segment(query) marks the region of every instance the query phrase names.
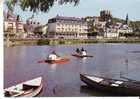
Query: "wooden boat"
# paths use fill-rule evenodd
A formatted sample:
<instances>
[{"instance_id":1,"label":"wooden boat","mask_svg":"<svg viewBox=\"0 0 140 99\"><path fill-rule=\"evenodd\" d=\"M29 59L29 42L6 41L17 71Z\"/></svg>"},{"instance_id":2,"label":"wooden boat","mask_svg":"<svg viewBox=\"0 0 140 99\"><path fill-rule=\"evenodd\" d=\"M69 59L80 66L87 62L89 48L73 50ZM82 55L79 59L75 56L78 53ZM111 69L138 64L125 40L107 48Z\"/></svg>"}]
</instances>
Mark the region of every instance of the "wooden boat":
<instances>
[{"instance_id":1,"label":"wooden boat","mask_svg":"<svg viewBox=\"0 0 140 99\"><path fill-rule=\"evenodd\" d=\"M42 85L42 77L39 77L25 82L23 82L14 86L4 89L4 93L5 97L30 97L37 96L41 91L43 86Z\"/></svg>"},{"instance_id":2,"label":"wooden boat","mask_svg":"<svg viewBox=\"0 0 140 99\"><path fill-rule=\"evenodd\" d=\"M71 55L79 58L90 57L94 57L91 55L83 55L77 54L73 54Z\"/></svg>"},{"instance_id":3,"label":"wooden boat","mask_svg":"<svg viewBox=\"0 0 140 99\"><path fill-rule=\"evenodd\" d=\"M140 96L140 82L136 81L138 82L120 80L114 79L110 79L102 77L94 76L95 75L80 74L80 77L81 81L82 81L91 87L92 87L101 91L105 91L105 92L109 91L107 92L123 95L127 95L131 96L129 95L136 96Z\"/></svg>"}]
</instances>

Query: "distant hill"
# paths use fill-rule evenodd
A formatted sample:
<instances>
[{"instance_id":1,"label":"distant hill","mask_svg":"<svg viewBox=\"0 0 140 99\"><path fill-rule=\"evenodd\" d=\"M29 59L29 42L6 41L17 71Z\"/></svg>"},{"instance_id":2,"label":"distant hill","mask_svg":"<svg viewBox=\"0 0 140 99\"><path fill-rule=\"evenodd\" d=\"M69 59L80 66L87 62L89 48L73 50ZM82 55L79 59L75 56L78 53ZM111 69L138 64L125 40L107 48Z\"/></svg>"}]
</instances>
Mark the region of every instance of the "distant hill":
<instances>
[{"instance_id":1,"label":"distant hill","mask_svg":"<svg viewBox=\"0 0 140 99\"><path fill-rule=\"evenodd\" d=\"M119 18L115 18L114 16L113 21L113 23L118 23L116 22L124 23L126 21L124 20Z\"/></svg>"}]
</instances>

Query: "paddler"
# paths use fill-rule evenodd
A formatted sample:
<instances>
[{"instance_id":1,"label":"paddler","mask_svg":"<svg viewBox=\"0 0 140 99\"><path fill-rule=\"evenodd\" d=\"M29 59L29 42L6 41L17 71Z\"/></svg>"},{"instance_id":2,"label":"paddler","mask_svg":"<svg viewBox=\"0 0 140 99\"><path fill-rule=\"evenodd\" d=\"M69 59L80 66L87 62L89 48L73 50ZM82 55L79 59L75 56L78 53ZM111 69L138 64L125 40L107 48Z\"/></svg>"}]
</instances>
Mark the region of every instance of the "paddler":
<instances>
[{"instance_id":1,"label":"paddler","mask_svg":"<svg viewBox=\"0 0 140 99\"><path fill-rule=\"evenodd\" d=\"M53 51L52 52L48 57L49 60L56 60L60 57L55 53L57 52Z\"/></svg>"},{"instance_id":2,"label":"paddler","mask_svg":"<svg viewBox=\"0 0 140 99\"><path fill-rule=\"evenodd\" d=\"M80 49L78 47L76 50L76 53L80 54Z\"/></svg>"},{"instance_id":3,"label":"paddler","mask_svg":"<svg viewBox=\"0 0 140 99\"><path fill-rule=\"evenodd\" d=\"M86 49L85 51L83 47L82 47L81 51L81 55L85 56L86 55L87 55Z\"/></svg>"}]
</instances>

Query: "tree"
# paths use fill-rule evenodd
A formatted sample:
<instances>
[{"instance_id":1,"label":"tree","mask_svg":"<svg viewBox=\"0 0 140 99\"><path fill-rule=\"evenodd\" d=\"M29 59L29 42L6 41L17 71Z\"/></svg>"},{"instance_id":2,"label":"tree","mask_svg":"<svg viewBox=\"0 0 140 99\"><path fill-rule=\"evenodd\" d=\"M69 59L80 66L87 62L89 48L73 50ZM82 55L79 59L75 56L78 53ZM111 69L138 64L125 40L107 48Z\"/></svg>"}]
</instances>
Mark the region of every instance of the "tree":
<instances>
[{"instance_id":1,"label":"tree","mask_svg":"<svg viewBox=\"0 0 140 99\"><path fill-rule=\"evenodd\" d=\"M17 3L19 5L23 11L28 10L35 12L42 11L40 12L45 12L49 11L50 8L56 3L61 4L59 5L70 3L74 3L74 6L78 4L80 0L6 0L6 4L8 8L9 9L13 11L13 9Z\"/></svg>"},{"instance_id":2,"label":"tree","mask_svg":"<svg viewBox=\"0 0 140 99\"><path fill-rule=\"evenodd\" d=\"M16 1L14 0L6 0L5 3L8 8L8 11L9 9L12 13L14 8L14 7L16 3Z\"/></svg>"}]
</instances>

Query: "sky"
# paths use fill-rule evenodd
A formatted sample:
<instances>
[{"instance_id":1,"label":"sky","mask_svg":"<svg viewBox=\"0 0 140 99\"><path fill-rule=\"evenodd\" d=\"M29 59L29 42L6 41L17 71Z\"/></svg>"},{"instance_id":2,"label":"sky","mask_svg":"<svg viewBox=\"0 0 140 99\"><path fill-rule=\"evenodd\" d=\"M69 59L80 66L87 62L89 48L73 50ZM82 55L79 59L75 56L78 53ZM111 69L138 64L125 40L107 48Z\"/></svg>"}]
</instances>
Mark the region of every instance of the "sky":
<instances>
[{"instance_id":1,"label":"sky","mask_svg":"<svg viewBox=\"0 0 140 99\"><path fill-rule=\"evenodd\" d=\"M120 18L125 19L128 12L129 18L131 20L137 21L136 20L140 21L140 0L80 0L80 3L76 6L75 6L72 4L60 5L56 4L47 12L46 13L40 12L35 15L35 20L39 21L42 24L46 24L48 21L48 19L55 17L57 14L61 16L78 17L95 16L99 16L101 10L110 10L113 16L116 17ZM20 15L23 21L25 22L27 18L29 18L32 14L32 12L27 11L23 11L18 7L15 8L15 13Z\"/></svg>"}]
</instances>

